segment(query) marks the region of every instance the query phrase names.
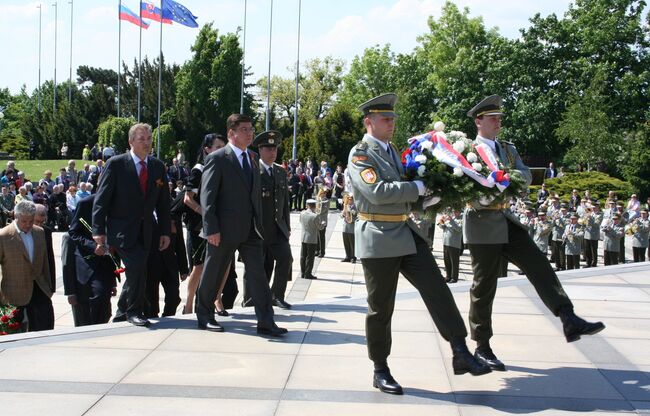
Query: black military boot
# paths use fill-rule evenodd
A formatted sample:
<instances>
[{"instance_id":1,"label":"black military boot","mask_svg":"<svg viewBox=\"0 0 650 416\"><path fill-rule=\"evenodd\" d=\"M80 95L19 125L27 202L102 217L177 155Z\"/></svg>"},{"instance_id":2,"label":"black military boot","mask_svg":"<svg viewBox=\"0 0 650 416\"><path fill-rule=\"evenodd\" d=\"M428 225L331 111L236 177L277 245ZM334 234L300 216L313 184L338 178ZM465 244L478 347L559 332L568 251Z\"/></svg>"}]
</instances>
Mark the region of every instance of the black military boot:
<instances>
[{"instance_id":1,"label":"black military boot","mask_svg":"<svg viewBox=\"0 0 650 416\"><path fill-rule=\"evenodd\" d=\"M378 388L381 392L398 395L403 395L403 390L399 383L391 376L390 370L386 364L375 364L375 368L373 378L373 387Z\"/></svg>"},{"instance_id":2,"label":"black military boot","mask_svg":"<svg viewBox=\"0 0 650 416\"><path fill-rule=\"evenodd\" d=\"M454 374L459 375L469 373L475 376L490 373L491 371L489 366L477 360L469 351L464 338L455 338L451 340L451 345L453 353L452 365L454 370Z\"/></svg>"},{"instance_id":3,"label":"black military boot","mask_svg":"<svg viewBox=\"0 0 650 416\"><path fill-rule=\"evenodd\" d=\"M474 356L478 361L484 364L489 366L491 370L498 371L506 371L506 367L496 356L493 352L489 344L489 341L485 342L479 342L476 350Z\"/></svg>"},{"instance_id":4,"label":"black military boot","mask_svg":"<svg viewBox=\"0 0 650 416\"><path fill-rule=\"evenodd\" d=\"M588 322L576 315L571 306L565 306L559 310L559 316L562 322L564 334L567 342L573 342L579 340L582 335L593 335L603 330L606 326L601 322Z\"/></svg>"}]
</instances>

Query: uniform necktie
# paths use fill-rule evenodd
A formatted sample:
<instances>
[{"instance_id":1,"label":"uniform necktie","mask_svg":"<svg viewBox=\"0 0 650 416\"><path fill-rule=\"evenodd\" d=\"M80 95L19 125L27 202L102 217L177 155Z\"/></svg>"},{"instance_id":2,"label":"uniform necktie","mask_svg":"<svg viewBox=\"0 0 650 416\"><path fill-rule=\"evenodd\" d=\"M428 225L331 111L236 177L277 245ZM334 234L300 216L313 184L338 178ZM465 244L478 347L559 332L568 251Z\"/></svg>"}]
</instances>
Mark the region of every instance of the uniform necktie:
<instances>
[{"instance_id":1,"label":"uniform necktie","mask_svg":"<svg viewBox=\"0 0 650 416\"><path fill-rule=\"evenodd\" d=\"M389 144L388 143L387 150L387 151L396 168L398 167L398 163L392 150L392 146Z\"/></svg>"},{"instance_id":2,"label":"uniform necktie","mask_svg":"<svg viewBox=\"0 0 650 416\"><path fill-rule=\"evenodd\" d=\"M148 174L147 165L144 161L140 161L140 167L141 165L139 176L139 180L141 189L144 196L146 197L147 191Z\"/></svg>"},{"instance_id":3,"label":"uniform necktie","mask_svg":"<svg viewBox=\"0 0 650 416\"><path fill-rule=\"evenodd\" d=\"M248 156L246 151L245 150L242 154L242 167L244 174L245 179L249 190L252 189L252 172L251 167L248 160Z\"/></svg>"}]
</instances>

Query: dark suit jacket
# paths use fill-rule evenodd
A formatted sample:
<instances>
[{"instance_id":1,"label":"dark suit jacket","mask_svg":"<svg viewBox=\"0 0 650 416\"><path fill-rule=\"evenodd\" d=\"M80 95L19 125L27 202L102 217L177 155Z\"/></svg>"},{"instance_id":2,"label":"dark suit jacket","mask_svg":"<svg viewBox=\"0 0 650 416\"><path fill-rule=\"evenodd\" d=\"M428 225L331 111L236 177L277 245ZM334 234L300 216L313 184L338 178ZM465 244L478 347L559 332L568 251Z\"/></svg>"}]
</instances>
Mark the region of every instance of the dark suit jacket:
<instances>
[{"instance_id":1,"label":"dark suit jacket","mask_svg":"<svg viewBox=\"0 0 650 416\"><path fill-rule=\"evenodd\" d=\"M90 224L92 218L93 206L96 196L91 195L84 198L79 201L68 233L69 237L67 245L68 255L68 261L73 268L66 268L64 275L64 289L66 295L76 294L76 289L75 280L82 284L86 284L91 280L102 280L108 285L115 285L115 276L114 274L115 266L109 256L98 256L94 255L96 244L92 238L92 233L82 224L81 219L83 219Z\"/></svg>"},{"instance_id":2,"label":"dark suit jacket","mask_svg":"<svg viewBox=\"0 0 650 416\"><path fill-rule=\"evenodd\" d=\"M266 243L275 242L278 231L288 240L290 228L289 195L287 184L287 172L279 165L273 164L272 168L273 172L273 180L268 174L260 162L261 186L264 238Z\"/></svg>"},{"instance_id":3,"label":"dark suit jacket","mask_svg":"<svg viewBox=\"0 0 650 416\"><path fill-rule=\"evenodd\" d=\"M237 246L248 239L252 220L254 221L255 229L261 239L263 235L261 199L261 189L259 169L259 163L255 154L248 151L250 158L253 177L252 188L249 192L240 163L231 147L228 145L207 156L201 182L201 190L200 194L201 204L204 210L203 217L203 233L207 236L217 233L221 233L221 241L229 247Z\"/></svg>"},{"instance_id":4,"label":"dark suit jacket","mask_svg":"<svg viewBox=\"0 0 650 416\"><path fill-rule=\"evenodd\" d=\"M110 158L101 174L93 210L92 225L94 235L107 235L108 245L126 249L135 246L141 236L145 250L150 248L151 244L153 213L155 209L161 229L161 235L170 235L170 199L164 164L156 158L148 157L147 169L148 173L148 189L145 197L141 190L136 166L129 152Z\"/></svg>"}]
</instances>

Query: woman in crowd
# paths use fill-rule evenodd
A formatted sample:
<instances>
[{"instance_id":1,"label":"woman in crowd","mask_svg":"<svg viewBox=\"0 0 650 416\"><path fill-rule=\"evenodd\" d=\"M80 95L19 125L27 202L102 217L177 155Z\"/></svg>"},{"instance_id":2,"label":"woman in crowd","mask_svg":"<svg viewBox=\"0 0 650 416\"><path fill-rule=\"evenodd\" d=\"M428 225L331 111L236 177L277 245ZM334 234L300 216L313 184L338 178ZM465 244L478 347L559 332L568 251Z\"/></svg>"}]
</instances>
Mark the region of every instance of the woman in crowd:
<instances>
[{"instance_id":1,"label":"woman in crowd","mask_svg":"<svg viewBox=\"0 0 650 416\"><path fill-rule=\"evenodd\" d=\"M188 249L190 264L192 271L188 278L187 299L183 313L186 314L192 313L195 295L203 270L203 265L207 241L199 235L202 229L202 210L200 204L200 196L201 180L206 156L215 151L223 147L227 144L227 140L223 135L211 133L206 135L203 141L197 157L197 164L192 168L185 187L184 203L189 209L186 215L186 224L188 232ZM227 314L222 304L220 295L226 280L225 278L223 283L219 290L219 294L216 304L217 313L221 315Z\"/></svg>"}]
</instances>

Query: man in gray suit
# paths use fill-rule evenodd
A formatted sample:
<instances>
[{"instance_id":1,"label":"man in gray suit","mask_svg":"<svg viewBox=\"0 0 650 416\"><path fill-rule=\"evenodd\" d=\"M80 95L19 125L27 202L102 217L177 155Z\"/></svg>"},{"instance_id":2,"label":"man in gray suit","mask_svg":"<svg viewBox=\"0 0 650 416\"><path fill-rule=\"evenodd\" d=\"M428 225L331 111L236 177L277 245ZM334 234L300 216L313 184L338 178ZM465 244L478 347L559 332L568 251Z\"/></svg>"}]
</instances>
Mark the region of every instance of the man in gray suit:
<instances>
[{"instance_id":1,"label":"man in gray suit","mask_svg":"<svg viewBox=\"0 0 650 416\"><path fill-rule=\"evenodd\" d=\"M572 304L562 287L546 256L541 252L530 237L527 230L514 215L500 203L496 202L488 206L475 203L465 210L463 229L465 241L469 246L474 274L474 281L470 291L471 304L469 316L472 338L477 341L476 358L494 370L505 371L505 366L493 353L489 341L493 334L491 317L493 300L496 293L500 262L503 258L519 267L528 278L547 307L562 320L565 337L568 342L576 341L583 335L595 334L605 328L601 322L589 323L575 315ZM494 95L484 99L466 114L474 120L478 133L475 144L485 143L507 170L517 170L530 184L532 176L528 167L524 165L513 144L495 139L501 128L501 97Z\"/></svg>"},{"instance_id":2,"label":"man in gray suit","mask_svg":"<svg viewBox=\"0 0 650 416\"><path fill-rule=\"evenodd\" d=\"M445 281L449 283L455 283L458 281L459 273L460 258L462 247L462 216L460 211L454 210L451 215L443 215L437 224L443 231L443 254L446 276Z\"/></svg>"},{"instance_id":3,"label":"man in gray suit","mask_svg":"<svg viewBox=\"0 0 650 416\"><path fill-rule=\"evenodd\" d=\"M221 281L225 277L235 250L239 251L245 265L244 279L254 304L257 318L257 333L262 335L283 336L288 330L276 326L272 305L272 296L264 270L262 236L261 182L258 162L246 148L252 143L254 131L250 117L239 114L233 114L227 118L227 129L228 145L207 156L201 183L200 199L203 216L203 232L208 242L204 267L197 293L197 312L198 328L221 333L223 329L214 318L215 308L214 304Z\"/></svg>"},{"instance_id":4,"label":"man in gray suit","mask_svg":"<svg viewBox=\"0 0 650 416\"><path fill-rule=\"evenodd\" d=\"M431 252L426 230L421 230L410 216L411 205L418 202L428 192L421 181L402 181L403 168L399 160L399 153L390 141L393 135L395 124L394 106L398 97L394 94L384 94L362 104L359 108L364 114L364 125L367 132L361 141L350 150L348 165L352 187L358 211L355 233L358 239L355 249L356 257L361 258L368 295L368 312L366 318L366 334L369 357L374 363L373 386L384 392L392 394L403 394L402 388L392 376L387 363L391 348L391 321L394 308L398 277L400 273L418 290L434 322L443 338L452 344L454 374L463 374L469 372L474 375L487 374L491 369L476 360L468 350L465 341L467 331L450 291L443 278ZM437 197L426 195L432 199Z\"/></svg>"}]
</instances>

